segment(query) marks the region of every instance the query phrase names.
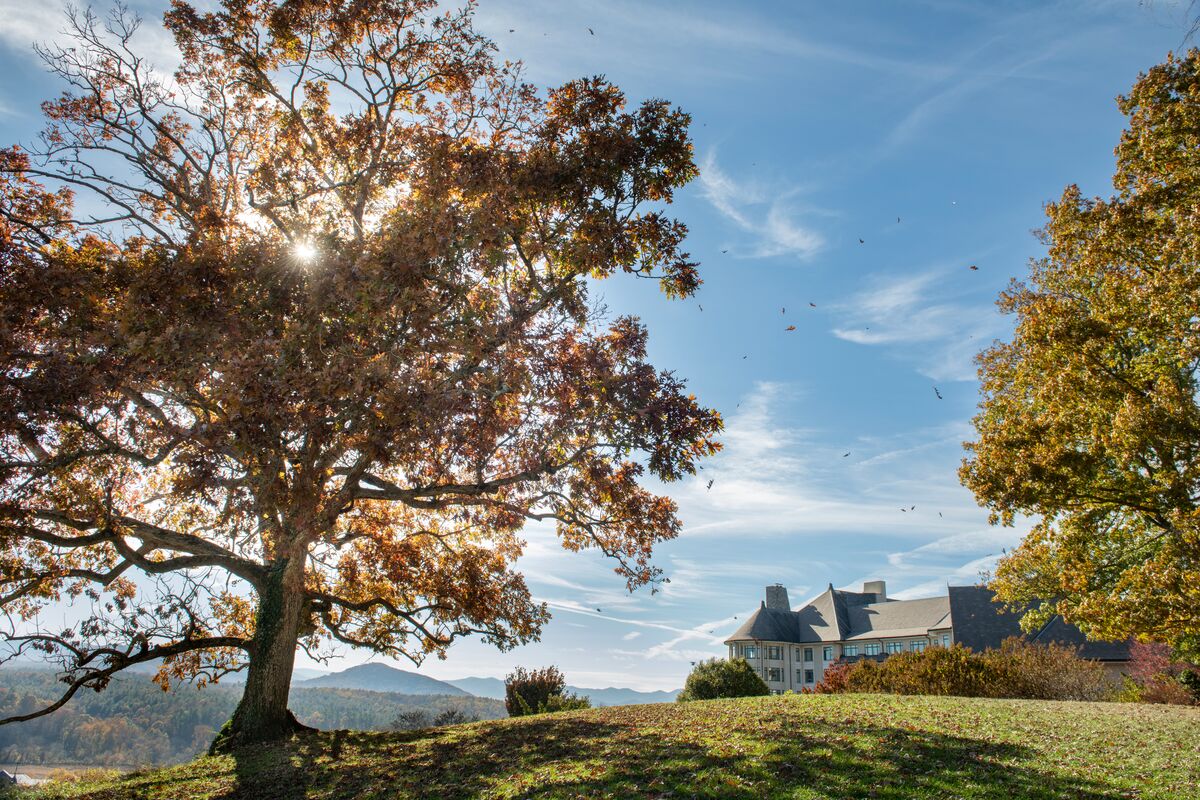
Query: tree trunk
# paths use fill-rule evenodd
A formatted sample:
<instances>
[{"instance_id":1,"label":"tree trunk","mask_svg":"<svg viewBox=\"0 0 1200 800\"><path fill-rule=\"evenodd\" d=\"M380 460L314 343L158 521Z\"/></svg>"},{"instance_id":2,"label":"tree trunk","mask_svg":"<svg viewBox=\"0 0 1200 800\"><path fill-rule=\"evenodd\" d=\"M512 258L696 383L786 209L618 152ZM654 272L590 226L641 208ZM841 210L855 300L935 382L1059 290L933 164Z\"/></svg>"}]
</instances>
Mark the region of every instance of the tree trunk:
<instances>
[{"instance_id":1,"label":"tree trunk","mask_svg":"<svg viewBox=\"0 0 1200 800\"><path fill-rule=\"evenodd\" d=\"M313 730L299 723L287 707L298 637L306 614L304 594L304 559L303 555L281 560L274 565L259 595L259 604L246 683L243 695L232 717L210 747L210 753L223 752L243 745L280 739L300 730Z\"/></svg>"}]
</instances>

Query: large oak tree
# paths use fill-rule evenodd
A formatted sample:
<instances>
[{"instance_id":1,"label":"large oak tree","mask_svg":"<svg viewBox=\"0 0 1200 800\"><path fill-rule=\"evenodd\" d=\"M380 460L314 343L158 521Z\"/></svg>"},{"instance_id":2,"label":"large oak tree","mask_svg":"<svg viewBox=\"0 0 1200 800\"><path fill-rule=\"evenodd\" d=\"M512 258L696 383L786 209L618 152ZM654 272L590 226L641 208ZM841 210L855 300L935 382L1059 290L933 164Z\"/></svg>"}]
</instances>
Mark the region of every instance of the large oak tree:
<instances>
[{"instance_id":1,"label":"large oak tree","mask_svg":"<svg viewBox=\"0 0 1200 800\"><path fill-rule=\"evenodd\" d=\"M1010 523L1021 513L1038 521L1019 547L1000 562L993 585L1002 601L1034 605L1026 620L1034 625L1059 612L1094 638L1116 640L1132 636L1169 642L1184 652L1200 653L1200 116L1200 52L1195 50L1150 69L1118 104L1130 120L1117 149L1116 195L1107 200L1086 198L1074 185L1047 207L1047 256L1032 263L1028 281L1014 284L1000 299L1000 309L1016 316L1015 336L980 355L983 401L960 477L999 521Z\"/></svg>"},{"instance_id":2,"label":"large oak tree","mask_svg":"<svg viewBox=\"0 0 1200 800\"><path fill-rule=\"evenodd\" d=\"M226 0L212 13L175 1L164 20L182 56L174 75L159 74L138 54L133 18L72 16L73 41L40 52L69 89L44 105L48 126L37 143L0 152L0 603L9 619L9 647L58 659L66 686L60 703L138 662L160 662L158 681L207 680L246 666L246 687L223 744L269 739L297 728L286 701L297 646L319 654L340 643L418 661L473 633L504 649L535 638L548 615L514 567L527 521L553 521L564 548L602 550L631 589L661 580L651 548L680 531L674 502L640 485L646 476L676 481L717 448L721 419L686 393L682 380L647 363L647 332L636 319L607 317L588 299L588 282L621 272L649 280L671 297L689 296L700 285L695 265L681 248L687 228L662 212L675 190L696 176L686 114L657 99L629 108L619 89L596 77L539 93L472 27L472 7L443 13L433 0ZM67 631L48 627L46 610L68 599L92 609Z\"/></svg>"}]
</instances>

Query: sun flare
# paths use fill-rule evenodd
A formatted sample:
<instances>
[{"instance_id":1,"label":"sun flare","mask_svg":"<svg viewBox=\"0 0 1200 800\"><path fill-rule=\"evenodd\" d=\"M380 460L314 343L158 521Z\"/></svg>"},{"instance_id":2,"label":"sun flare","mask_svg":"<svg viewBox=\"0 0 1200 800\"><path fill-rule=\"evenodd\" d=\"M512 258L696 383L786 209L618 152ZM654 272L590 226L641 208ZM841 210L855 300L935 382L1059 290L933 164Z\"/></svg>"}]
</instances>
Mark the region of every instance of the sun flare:
<instances>
[{"instance_id":1,"label":"sun flare","mask_svg":"<svg viewBox=\"0 0 1200 800\"><path fill-rule=\"evenodd\" d=\"M294 242L292 250L294 257L299 261L305 263L310 263L315 259L318 253L316 246L309 241L305 240Z\"/></svg>"}]
</instances>

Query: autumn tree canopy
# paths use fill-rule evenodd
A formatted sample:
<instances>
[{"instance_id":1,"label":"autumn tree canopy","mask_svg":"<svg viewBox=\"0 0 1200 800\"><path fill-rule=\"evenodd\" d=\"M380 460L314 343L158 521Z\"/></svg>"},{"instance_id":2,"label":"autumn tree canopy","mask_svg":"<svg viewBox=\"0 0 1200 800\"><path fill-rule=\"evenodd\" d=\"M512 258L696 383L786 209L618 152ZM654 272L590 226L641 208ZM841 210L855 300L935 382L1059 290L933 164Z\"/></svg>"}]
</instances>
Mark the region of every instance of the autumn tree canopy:
<instances>
[{"instance_id":1,"label":"autumn tree canopy","mask_svg":"<svg viewBox=\"0 0 1200 800\"><path fill-rule=\"evenodd\" d=\"M225 744L277 737L296 727L286 702L296 646L318 654L339 643L420 661L472 633L504 649L535 638L548 615L514 567L527 521L553 521L564 548L602 550L631 589L660 580L651 549L680 530L674 502L641 486L647 475L673 482L715 450L721 419L686 393L683 380L646 362L647 331L635 318L607 318L588 299L588 282L620 272L650 280L671 298L692 295L701 281L683 246L686 227L662 212L675 190L696 176L685 113L658 99L633 106L604 78L583 79L540 93L472 25L472 6L444 13L433 0L225 0L211 14L176 1L164 18L182 56L174 75L159 73L138 54L129 16L72 16L73 42L40 51L67 91L43 106L49 123L39 141L0 152L0 591L10 647L58 660L66 681L62 702L133 664L162 660L158 681L207 680L247 665L247 684ZM48 606L71 598L93 610L67 631L42 623Z\"/></svg>"},{"instance_id":2,"label":"autumn tree canopy","mask_svg":"<svg viewBox=\"0 0 1200 800\"><path fill-rule=\"evenodd\" d=\"M1011 523L1017 515L1032 515L1038 522L1020 546L1000 562L993 585L1003 601L1035 604L1026 621L1035 625L1057 611L1094 638L1117 640L1132 636L1169 642L1184 653L1200 654L1200 271L1200 52L1194 50L1151 69L1118 104L1129 119L1117 150L1116 194L1108 200L1085 198L1075 185L1047 207L1046 257L1032 263L1028 281L1014 284L999 299L1001 309L1017 318L1014 338L981 354L982 401L960 477L1000 522Z\"/></svg>"}]
</instances>

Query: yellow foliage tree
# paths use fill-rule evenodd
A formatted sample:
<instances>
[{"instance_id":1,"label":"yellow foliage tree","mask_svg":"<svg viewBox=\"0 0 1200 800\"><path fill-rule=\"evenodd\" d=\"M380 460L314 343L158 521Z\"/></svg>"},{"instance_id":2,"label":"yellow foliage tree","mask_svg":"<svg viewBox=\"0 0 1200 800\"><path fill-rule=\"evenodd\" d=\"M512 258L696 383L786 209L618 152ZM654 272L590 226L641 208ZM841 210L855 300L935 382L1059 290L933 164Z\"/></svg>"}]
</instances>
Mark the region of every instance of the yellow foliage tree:
<instances>
[{"instance_id":1,"label":"yellow foliage tree","mask_svg":"<svg viewBox=\"0 0 1200 800\"><path fill-rule=\"evenodd\" d=\"M1075 185L1047 207L1046 257L1033 262L1028 282L1013 284L999 299L1001 310L1016 316L1015 337L980 354L982 401L960 477L999 522L1011 523L1019 513L1038 520L1020 546L1000 562L993 584L1001 601L1033 605L1024 622L1035 626L1058 612L1093 638L1119 640L1131 636L1168 642L1183 652L1200 653L1200 237L1200 52L1193 50L1149 70L1118 104L1129 120L1117 150L1116 194L1108 200L1085 198Z\"/></svg>"}]
</instances>

